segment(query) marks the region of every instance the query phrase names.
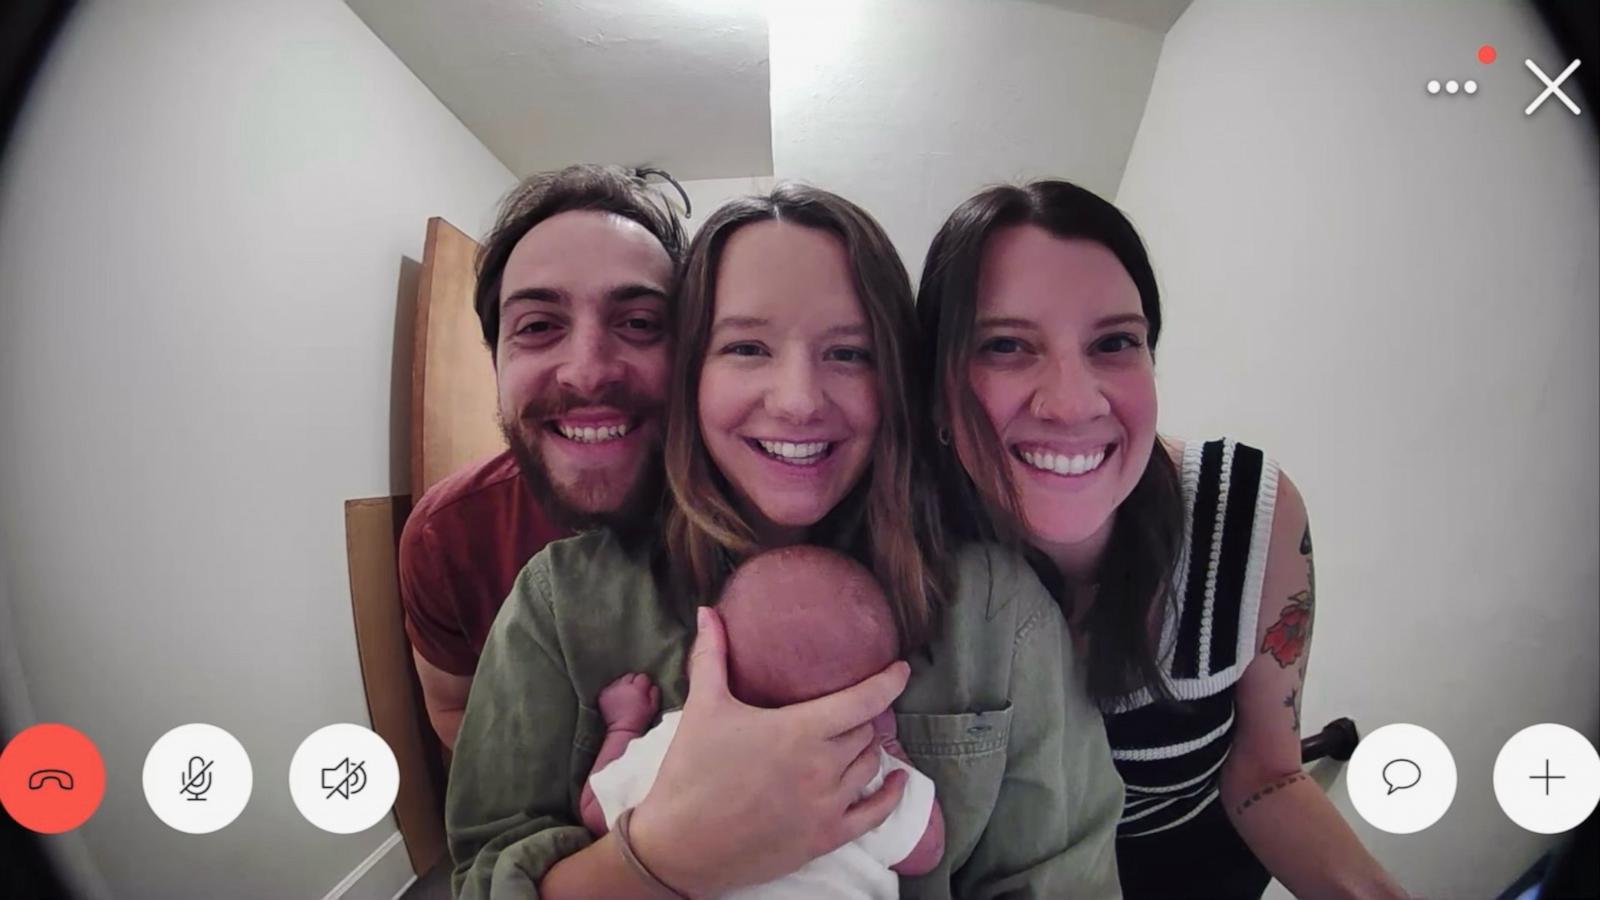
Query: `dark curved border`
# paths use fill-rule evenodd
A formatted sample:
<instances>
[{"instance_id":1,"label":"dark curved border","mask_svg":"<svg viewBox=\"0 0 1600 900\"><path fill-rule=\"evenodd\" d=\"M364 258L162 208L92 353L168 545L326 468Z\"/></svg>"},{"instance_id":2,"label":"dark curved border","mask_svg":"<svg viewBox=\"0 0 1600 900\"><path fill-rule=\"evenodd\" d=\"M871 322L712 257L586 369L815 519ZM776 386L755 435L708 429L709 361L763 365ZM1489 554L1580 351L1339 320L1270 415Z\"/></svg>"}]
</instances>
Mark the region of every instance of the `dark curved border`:
<instances>
[{"instance_id":1,"label":"dark curved border","mask_svg":"<svg viewBox=\"0 0 1600 900\"><path fill-rule=\"evenodd\" d=\"M6 148L28 92L52 44L75 5L74 0L6 0L0 4L0 160ZM1565 57L1585 60L1575 74L1589 106L1586 117L1600 139L1600 85L1600 4L1580 0L1533 0L1533 6ZM54 874L35 837L0 812L0 896L49 898L66 897L66 890ZM1594 875L1580 864L1575 865L1572 852L1558 854L1552 873L1552 884L1561 885L1575 877L1592 888ZM1593 848L1596 843L1593 816L1566 844ZM0 736L9 738L12 727L0 709Z\"/></svg>"},{"instance_id":2,"label":"dark curved border","mask_svg":"<svg viewBox=\"0 0 1600 900\"><path fill-rule=\"evenodd\" d=\"M1533 0L1532 4L1563 56L1561 66L1573 59L1580 59L1584 62L1572 75L1580 84L1585 100L1584 117L1600 139L1600 109L1595 108L1600 102L1600 4L1589 0Z\"/></svg>"},{"instance_id":3,"label":"dark curved border","mask_svg":"<svg viewBox=\"0 0 1600 900\"><path fill-rule=\"evenodd\" d=\"M6 147L29 89L47 54L48 50L75 4L72 0L8 0L0 5L0 157Z\"/></svg>"},{"instance_id":4,"label":"dark curved border","mask_svg":"<svg viewBox=\"0 0 1600 900\"><path fill-rule=\"evenodd\" d=\"M73 0L3 0L0 4L0 162L7 147L28 92L47 55L49 49L74 6ZM0 810L0 897L24 897L51 900L70 896L42 849L40 837L23 828ZM22 724L0 710L0 740L9 740Z\"/></svg>"}]
</instances>

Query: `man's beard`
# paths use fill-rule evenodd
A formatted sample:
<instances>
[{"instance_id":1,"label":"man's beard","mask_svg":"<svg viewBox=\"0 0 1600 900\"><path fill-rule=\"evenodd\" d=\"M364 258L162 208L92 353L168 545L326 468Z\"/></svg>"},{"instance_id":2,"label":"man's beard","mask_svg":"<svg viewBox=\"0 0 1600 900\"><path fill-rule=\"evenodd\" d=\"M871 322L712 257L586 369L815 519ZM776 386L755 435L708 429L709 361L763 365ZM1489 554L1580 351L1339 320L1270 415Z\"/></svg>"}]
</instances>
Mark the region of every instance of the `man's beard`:
<instances>
[{"instance_id":1,"label":"man's beard","mask_svg":"<svg viewBox=\"0 0 1600 900\"><path fill-rule=\"evenodd\" d=\"M563 390L558 397L539 397L523 409L517 423L507 422L502 414L499 424L529 490L545 515L556 525L572 531L606 528L630 534L649 525L662 502L664 482L659 441L646 450L645 458L618 502L607 506L599 496L610 492L611 479L618 476L608 472L582 473L576 483L558 487L551 477L539 446L539 432L548 432L548 421L568 411L595 406L611 407L641 421L660 420L660 406L618 385L588 398ZM543 439L559 439L553 435Z\"/></svg>"}]
</instances>

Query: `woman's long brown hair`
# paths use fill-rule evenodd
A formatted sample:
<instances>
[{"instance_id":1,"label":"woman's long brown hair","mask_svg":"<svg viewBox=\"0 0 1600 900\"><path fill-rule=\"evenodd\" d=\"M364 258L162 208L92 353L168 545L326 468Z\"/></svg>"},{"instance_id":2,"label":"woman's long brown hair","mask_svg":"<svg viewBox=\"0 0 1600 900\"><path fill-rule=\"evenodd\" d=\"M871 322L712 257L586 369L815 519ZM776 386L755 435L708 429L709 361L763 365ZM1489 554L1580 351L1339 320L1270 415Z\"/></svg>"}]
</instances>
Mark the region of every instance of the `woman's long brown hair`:
<instances>
[{"instance_id":1,"label":"woman's long brown hair","mask_svg":"<svg viewBox=\"0 0 1600 900\"><path fill-rule=\"evenodd\" d=\"M918 649L932 637L951 589L937 502L915 448L917 414L925 409L923 392L912 376L918 369L914 300L908 275L887 235L868 213L841 197L814 187L785 184L765 196L740 198L723 206L704 223L690 246L675 308L675 355L671 375L664 458L672 498L664 524L666 560L675 599L684 604L713 604L734 564L762 549L751 526L735 506L728 483L708 454L699 428L698 389L714 317L719 261L729 237L742 227L762 221L781 221L825 231L838 237L846 249L852 280L871 334L880 418L867 470L843 500L809 534L806 542L839 549L867 565L887 591L900 634L902 655Z\"/></svg>"},{"instance_id":2,"label":"woman's long brown hair","mask_svg":"<svg viewBox=\"0 0 1600 900\"><path fill-rule=\"evenodd\" d=\"M998 229L1021 224L1035 225L1058 237L1090 240L1105 246L1117 257L1137 287L1148 326L1148 346L1154 354L1162 324L1159 290L1145 247L1130 221L1113 205L1089 191L1066 181L1040 180L1025 185L992 187L963 202L947 219L929 247L918 297L923 367L919 378L936 392L933 416L928 418L924 443L932 448L934 475L944 500L944 513L959 538L999 542L1022 548L1070 620L1076 598L1054 565L1029 548L1016 485L1010 478L1005 448L972 389L969 370L973 354L979 274L987 241ZM1170 693L1162 677L1157 642L1150 632L1152 617L1171 614L1176 605L1175 570L1182 547L1184 510L1178 469L1158 436L1141 479L1115 512L1110 541L1097 573L1098 596L1078 628L1088 639L1087 680L1090 694L1107 709L1141 688L1162 699ZM963 464L949 438L953 429L971 449L970 467Z\"/></svg>"}]
</instances>

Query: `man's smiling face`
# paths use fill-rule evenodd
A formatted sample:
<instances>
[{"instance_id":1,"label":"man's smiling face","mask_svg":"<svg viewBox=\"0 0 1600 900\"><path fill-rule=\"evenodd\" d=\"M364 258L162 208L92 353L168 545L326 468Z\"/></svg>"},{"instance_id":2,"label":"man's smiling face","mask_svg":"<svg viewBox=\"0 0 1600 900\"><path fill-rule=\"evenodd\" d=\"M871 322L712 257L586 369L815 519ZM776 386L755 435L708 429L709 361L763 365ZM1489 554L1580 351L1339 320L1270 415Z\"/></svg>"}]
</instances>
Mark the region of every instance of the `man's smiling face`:
<instances>
[{"instance_id":1,"label":"man's smiling face","mask_svg":"<svg viewBox=\"0 0 1600 900\"><path fill-rule=\"evenodd\" d=\"M671 349L667 302L674 265L665 248L647 229L630 219L607 212L584 210L559 213L531 228L514 247L502 275L496 367L500 424L534 493L552 517L574 528L618 522L640 515L659 487L658 454Z\"/></svg>"}]
</instances>

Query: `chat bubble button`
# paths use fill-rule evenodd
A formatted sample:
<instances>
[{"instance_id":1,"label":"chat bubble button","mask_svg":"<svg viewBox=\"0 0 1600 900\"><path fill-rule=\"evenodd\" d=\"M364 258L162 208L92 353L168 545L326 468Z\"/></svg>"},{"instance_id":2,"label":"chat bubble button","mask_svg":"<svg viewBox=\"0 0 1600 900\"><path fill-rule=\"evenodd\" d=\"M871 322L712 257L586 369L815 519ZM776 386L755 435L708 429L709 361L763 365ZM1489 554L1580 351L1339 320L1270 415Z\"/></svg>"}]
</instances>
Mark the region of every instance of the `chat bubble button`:
<instances>
[{"instance_id":1,"label":"chat bubble button","mask_svg":"<svg viewBox=\"0 0 1600 900\"><path fill-rule=\"evenodd\" d=\"M1413 760L1402 758L1397 758L1386 764L1382 773L1382 778L1388 789L1387 793L1392 795L1395 791L1408 789L1417 785L1421 779L1421 768Z\"/></svg>"},{"instance_id":2,"label":"chat bubble button","mask_svg":"<svg viewBox=\"0 0 1600 900\"><path fill-rule=\"evenodd\" d=\"M1437 822L1448 810L1455 795L1457 776L1454 761L1449 749L1437 735L1422 726L1396 722L1377 729L1361 740L1349 762L1346 783L1352 806L1370 825L1390 833L1407 834L1422 831Z\"/></svg>"}]
</instances>

